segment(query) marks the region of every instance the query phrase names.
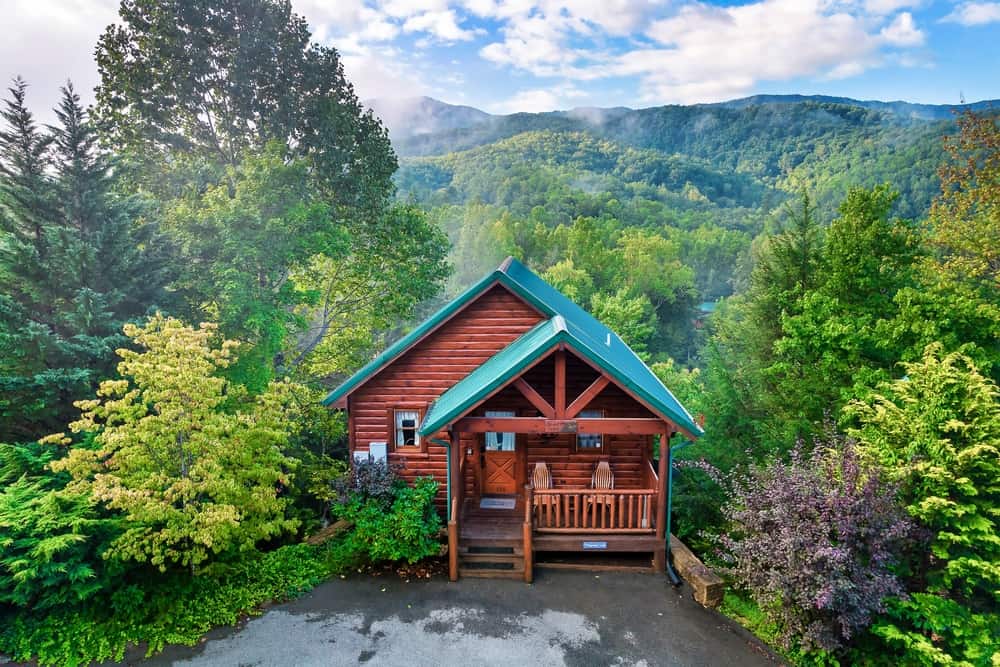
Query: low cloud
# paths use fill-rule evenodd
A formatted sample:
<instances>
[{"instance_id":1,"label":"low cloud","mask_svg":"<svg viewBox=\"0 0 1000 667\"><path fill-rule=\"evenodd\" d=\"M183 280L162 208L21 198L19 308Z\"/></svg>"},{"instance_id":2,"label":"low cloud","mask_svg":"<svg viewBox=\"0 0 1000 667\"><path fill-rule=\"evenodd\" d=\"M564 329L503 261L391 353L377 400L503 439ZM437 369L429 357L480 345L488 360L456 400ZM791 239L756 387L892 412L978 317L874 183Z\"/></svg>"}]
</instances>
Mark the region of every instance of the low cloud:
<instances>
[{"instance_id":1,"label":"low cloud","mask_svg":"<svg viewBox=\"0 0 1000 667\"><path fill-rule=\"evenodd\" d=\"M882 29L880 33L884 40L888 43L895 46L908 47L919 46L924 43L926 36L924 32L917 28L912 16L909 12L903 12L896 17L890 24Z\"/></svg>"},{"instance_id":2,"label":"low cloud","mask_svg":"<svg viewBox=\"0 0 1000 667\"><path fill-rule=\"evenodd\" d=\"M965 2L960 4L950 13L943 18L941 22L951 22L960 24L964 26L980 26L1000 21L1000 2Z\"/></svg>"},{"instance_id":3,"label":"low cloud","mask_svg":"<svg viewBox=\"0 0 1000 667\"><path fill-rule=\"evenodd\" d=\"M576 105L571 100L578 100L586 94L570 85L561 85L550 88L521 90L508 99L491 107L492 112L506 114L520 112L536 113L569 108Z\"/></svg>"}]
</instances>

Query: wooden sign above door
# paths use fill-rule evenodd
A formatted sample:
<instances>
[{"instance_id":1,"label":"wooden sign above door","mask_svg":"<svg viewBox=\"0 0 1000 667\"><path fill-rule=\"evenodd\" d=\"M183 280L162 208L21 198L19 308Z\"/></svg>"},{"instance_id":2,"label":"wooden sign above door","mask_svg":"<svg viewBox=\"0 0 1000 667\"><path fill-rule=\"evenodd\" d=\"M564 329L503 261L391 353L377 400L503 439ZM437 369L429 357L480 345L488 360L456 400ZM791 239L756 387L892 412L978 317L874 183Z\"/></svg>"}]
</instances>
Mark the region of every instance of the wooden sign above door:
<instances>
[{"instance_id":1,"label":"wooden sign above door","mask_svg":"<svg viewBox=\"0 0 1000 667\"><path fill-rule=\"evenodd\" d=\"M578 429L576 420L547 420L545 423L545 433L577 433Z\"/></svg>"}]
</instances>

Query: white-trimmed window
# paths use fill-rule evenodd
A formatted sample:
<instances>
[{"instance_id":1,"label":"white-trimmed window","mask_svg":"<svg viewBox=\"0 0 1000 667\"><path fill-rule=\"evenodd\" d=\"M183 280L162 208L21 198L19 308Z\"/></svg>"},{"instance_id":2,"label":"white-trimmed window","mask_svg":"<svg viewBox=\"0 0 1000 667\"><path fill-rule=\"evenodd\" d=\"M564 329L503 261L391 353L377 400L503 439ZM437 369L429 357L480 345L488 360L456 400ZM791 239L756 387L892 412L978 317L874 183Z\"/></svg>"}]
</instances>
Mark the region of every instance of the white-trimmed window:
<instances>
[{"instance_id":1,"label":"white-trimmed window","mask_svg":"<svg viewBox=\"0 0 1000 667\"><path fill-rule=\"evenodd\" d=\"M585 452L600 452L603 448L603 436L599 433L577 433L577 450ZM600 419L604 417L603 410L583 410L578 413L578 419Z\"/></svg>"},{"instance_id":2,"label":"white-trimmed window","mask_svg":"<svg viewBox=\"0 0 1000 667\"><path fill-rule=\"evenodd\" d=\"M485 449L488 451L515 451L515 433L485 432ZM489 410L485 412L485 417L515 417L515 411Z\"/></svg>"},{"instance_id":3,"label":"white-trimmed window","mask_svg":"<svg viewBox=\"0 0 1000 667\"><path fill-rule=\"evenodd\" d=\"M394 427L395 437L394 441L396 449L419 449L421 445L420 437L417 430L419 426L420 414L419 410L407 409L396 409L394 412Z\"/></svg>"}]
</instances>

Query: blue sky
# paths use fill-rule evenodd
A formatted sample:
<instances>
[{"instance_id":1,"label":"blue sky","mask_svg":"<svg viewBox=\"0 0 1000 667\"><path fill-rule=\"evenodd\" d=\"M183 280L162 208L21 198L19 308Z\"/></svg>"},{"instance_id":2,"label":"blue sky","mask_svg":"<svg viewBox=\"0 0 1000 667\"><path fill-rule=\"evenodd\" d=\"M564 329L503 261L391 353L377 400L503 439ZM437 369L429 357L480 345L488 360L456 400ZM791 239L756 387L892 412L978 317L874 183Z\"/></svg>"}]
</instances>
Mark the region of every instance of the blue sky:
<instances>
[{"instance_id":1,"label":"blue sky","mask_svg":"<svg viewBox=\"0 0 1000 667\"><path fill-rule=\"evenodd\" d=\"M873 99L945 103L1000 98L1000 2L955 0L720 0L715 2L606 0L293 0L294 9L308 18L317 40L341 50L347 72L363 98L426 95L495 112L538 111L585 106L646 106L717 101L759 93L817 93ZM32 103L41 110L54 104L58 86L70 77L86 95L98 79L91 52L102 27L116 19L116 0L5 0L8 39L0 47L0 76L24 75L32 85Z\"/></svg>"}]
</instances>

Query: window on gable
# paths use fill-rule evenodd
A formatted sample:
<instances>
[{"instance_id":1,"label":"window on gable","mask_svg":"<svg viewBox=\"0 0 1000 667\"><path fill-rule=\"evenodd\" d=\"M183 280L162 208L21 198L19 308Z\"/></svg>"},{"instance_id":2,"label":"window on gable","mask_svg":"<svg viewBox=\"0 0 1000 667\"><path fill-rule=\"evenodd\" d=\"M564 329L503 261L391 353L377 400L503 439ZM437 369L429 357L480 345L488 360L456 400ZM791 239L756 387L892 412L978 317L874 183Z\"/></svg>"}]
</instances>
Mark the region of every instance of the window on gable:
<instances>
[{"instance_id":1,"label":"window on gable","mask_svg":"<svg viewBox=\"0 0 1000 667\"><path fill-rule=\"evenodd\" d=\"M419 434L416 432L419 425L420 414L418 410L403 410L399 409L394 412L395 430L395 447L399 449L402 448L419 448L421 444Z\"/></svg>"},{"instance_id":2,"label":"window on gable","mask_svg":"<svg viewBox=\"0 0 1000 667\"><path fill-rule=\"evenodd\" d=\"M487 451L515 451L515 433L486 432L485 435L485 447ZM489 410L485 412L485 417L514 417L516 412L512 411Z\"/></svg>"},{"instance_id":3,"label":"window on gable","mask_svg":"<svg viewBox=\"0 0 1000 667\"><path fill-rule=\"evenodd\" d=\"M577 433L577 449L583 451L595 452L603 450L603 438L602 434L596 433ZM581 419L600 419L605 416L602 410L582 410L577 417Z\"/></svg>"}]
</instances>

